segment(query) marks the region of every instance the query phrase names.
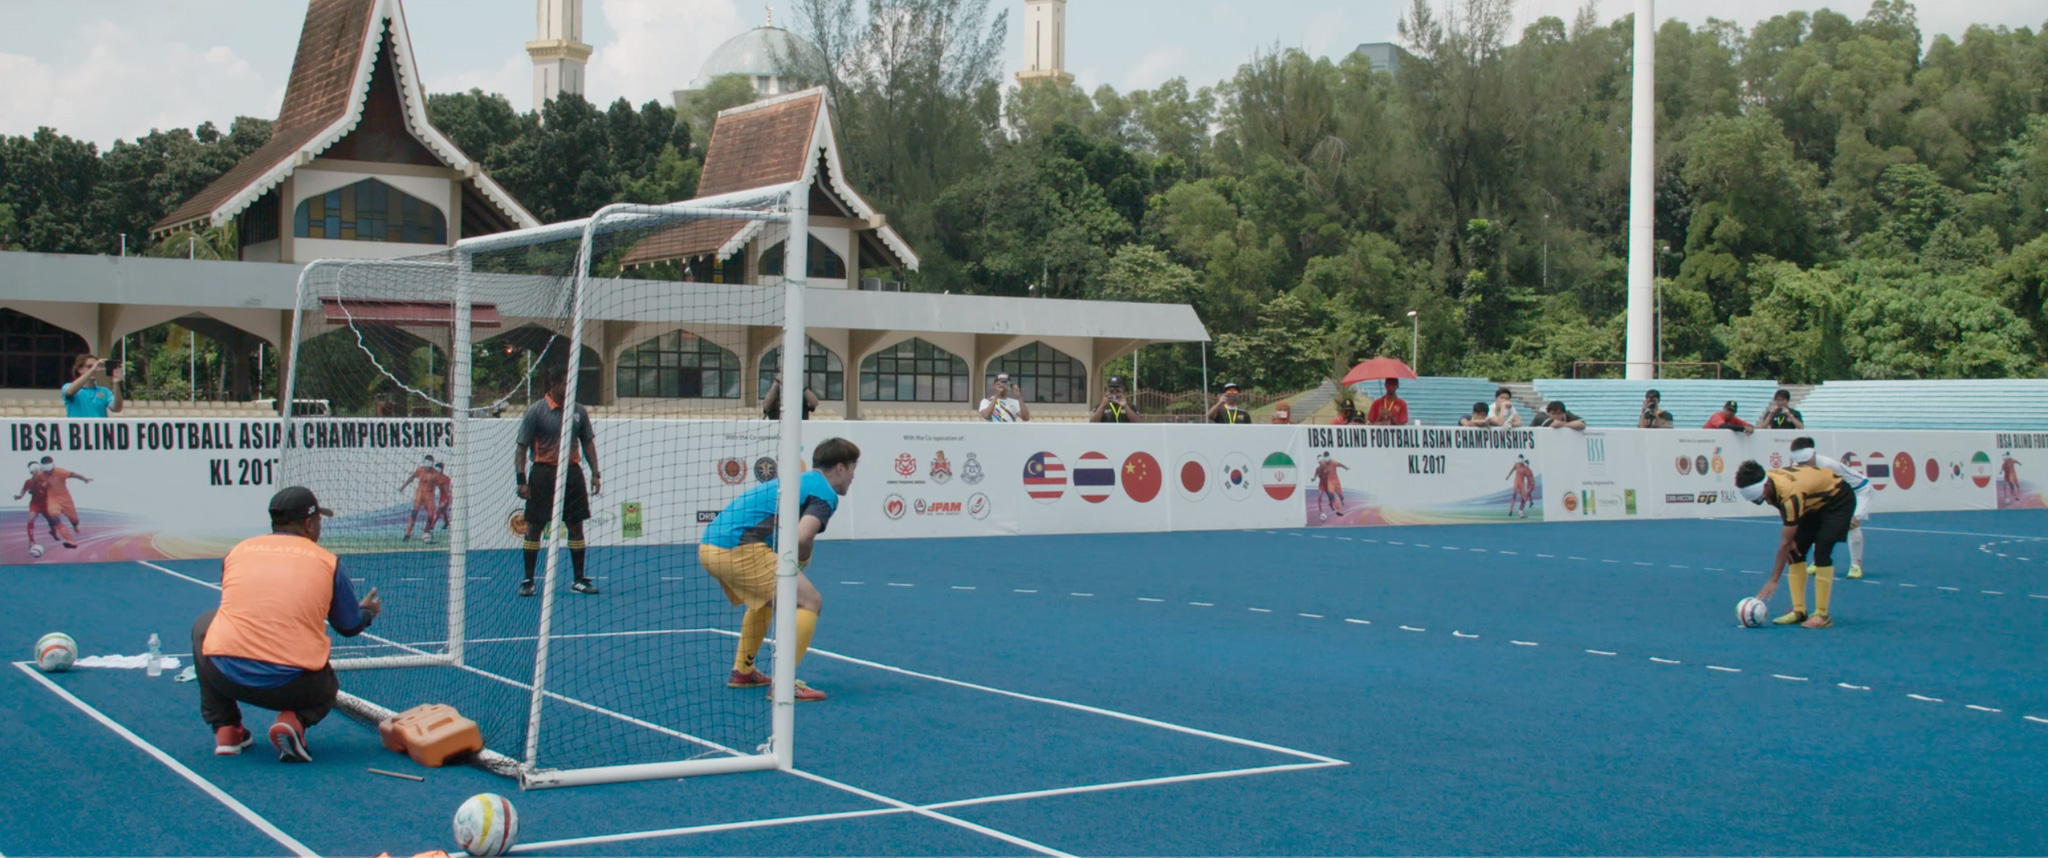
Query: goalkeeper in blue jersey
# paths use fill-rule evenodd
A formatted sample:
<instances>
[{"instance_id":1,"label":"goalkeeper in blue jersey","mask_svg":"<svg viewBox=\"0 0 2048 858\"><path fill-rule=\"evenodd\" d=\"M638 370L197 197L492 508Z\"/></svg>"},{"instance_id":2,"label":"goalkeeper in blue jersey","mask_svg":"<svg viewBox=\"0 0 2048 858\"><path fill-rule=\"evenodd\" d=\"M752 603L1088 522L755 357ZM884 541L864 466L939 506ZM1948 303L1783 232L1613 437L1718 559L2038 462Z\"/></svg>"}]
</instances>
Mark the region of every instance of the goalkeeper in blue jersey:
<instances>
[{"instance_id":1,"label":"goalkeeper in blue jersey","mask_svg":"<svg viewBox=\"0 0 2048 858\"><path fill-rule=\"evenodd\" d=\"M1848 578L1861 578L1863 574L1861 563L1864 545L1864 528L1870 516L1870 504L1874 491L1871 482L1864 476L1851 470L1837 459L1818 454L1811 437L1798 437L1791 442L1791 458L1794 463L1833 471L1848 485L1855 496L1854 511L1846 541L1851 555L1851 565Z\"/></svg>"},{"instance_id":2,"label":"goalkeeper in blue jersey","mask_svg":"<svg viewBox=\"0 0 2048 858\"><path fill-rule=\"evenodd\" d=\"M754 661L770 627L777 587L777 526L779 478L755 486L727 505L707 528L697 553L701 566L719 582L731 604L746 606L728 687L755 688L769 685L771 680L757 669ZM825 530L854 477L860 453L858 446L842 438L826 439L815 448L811 467L799 479L798 561L800 569L808 566L816 537ZM796 633L793 650L788 651L792 669L799 665L813 635L823 596L800 570L797 580ZM824 701L826 694L796 682L796 701Z\"/></svg>"}]
</instances>

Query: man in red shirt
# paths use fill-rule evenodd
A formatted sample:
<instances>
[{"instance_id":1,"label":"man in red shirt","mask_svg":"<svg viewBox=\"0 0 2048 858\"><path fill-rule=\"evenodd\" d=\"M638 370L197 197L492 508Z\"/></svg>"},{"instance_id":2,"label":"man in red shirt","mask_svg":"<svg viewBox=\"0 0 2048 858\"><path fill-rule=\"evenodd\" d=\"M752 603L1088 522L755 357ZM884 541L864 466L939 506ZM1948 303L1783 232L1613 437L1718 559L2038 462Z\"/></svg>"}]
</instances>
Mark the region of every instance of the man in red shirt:
<instances>
[{"instance_id":1,"label":"man in red shirt","mask_svg":"<svg viewBox=\"0 0 2048 858\"><path fill-rule=\"evenodd\" d=\"M1372 425L1407 425L1409 421L1407 407L1404 401L1397 396L1398 379L1389 378L1384 381L1385 389L1384 395L1374 400L1368 410L1366 422Z\"/></svg>"},{"instance_id":2,"label":"man in red shirt","mask_svg":"<svg viewBox=\"0 0 2048 858\"><path fill-rule=\"evenodd\" d=\"M1738 403L1732 400L1725 403L1723 410L1715 413L1708 419L1703 428L1710 429L1723 428L1752 435L1755 428L1737 416Z\"/></svg>"}]
</instances>

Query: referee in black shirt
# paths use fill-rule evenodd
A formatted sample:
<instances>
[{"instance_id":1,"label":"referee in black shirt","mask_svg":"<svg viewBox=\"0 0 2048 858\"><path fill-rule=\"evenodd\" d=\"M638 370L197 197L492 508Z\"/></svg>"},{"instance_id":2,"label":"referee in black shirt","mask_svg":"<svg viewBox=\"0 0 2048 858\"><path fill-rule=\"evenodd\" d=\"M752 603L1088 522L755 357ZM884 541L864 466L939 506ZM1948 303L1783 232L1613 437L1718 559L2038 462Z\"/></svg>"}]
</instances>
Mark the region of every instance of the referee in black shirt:
<instances>
[{"instance_id":1,"label":"referee in black shirt","mask_svg":"<svg viewBox=\"0 0 2048 858\"><path fill-rule=\"evenodd\" d=\"M562 513L575 579L571 589L580 594L597 594L597 587L585 576L584 522L591 517L588 495L602 490L592 424L586 411L579 404L566 404L566 368L558 366L550 371L545 398L532 404L520 420L515 439L515 471L519 496L525 500L524 517L526 532L522 547L525 576L519 591L520 596L534 596L534 577L541 536L552 517L554 487L561 455L562 422L566 412L572 422ZM589 464L589 487L587 491L577 449ZM530 450L533 461L530 471L527 462Z\"/></svg>"}]
</instances>

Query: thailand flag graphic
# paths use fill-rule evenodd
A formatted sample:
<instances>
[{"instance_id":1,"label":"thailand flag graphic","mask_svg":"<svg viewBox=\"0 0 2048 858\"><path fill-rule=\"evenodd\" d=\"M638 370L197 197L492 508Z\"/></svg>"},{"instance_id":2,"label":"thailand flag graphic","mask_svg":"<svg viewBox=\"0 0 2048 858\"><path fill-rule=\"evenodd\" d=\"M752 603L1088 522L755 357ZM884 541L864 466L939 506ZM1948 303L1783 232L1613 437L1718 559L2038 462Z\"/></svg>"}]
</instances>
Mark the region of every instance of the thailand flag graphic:
<instances>
[{"instance_id":1,"label":"thailand flag graphic","mask_svg":"<svg viewBox=\"0 0 2048 858\"><path fill-rule=\"evenodd\" d=\"M1048 452L1038 452L1029 457L1024 466L1023 482L1030 497L1042 503L1050 503L1056 501L1063 495L1067 481L1066 469L1057 456Z\"/></svg>"},{"instance_id":2,"label":"thailand flag graphic","mask_svg":"<svg viewBox=\"0 0 2048 858\"><path fill-rule=\"evenodd\" d=\"M1089 503L1101 503L1110 497L1116 482L1116 470L1105 455L1098 452L1089 452L1082 455L1073 472L1073 482L1079 495Z\"/></svg>"}]
</instances>

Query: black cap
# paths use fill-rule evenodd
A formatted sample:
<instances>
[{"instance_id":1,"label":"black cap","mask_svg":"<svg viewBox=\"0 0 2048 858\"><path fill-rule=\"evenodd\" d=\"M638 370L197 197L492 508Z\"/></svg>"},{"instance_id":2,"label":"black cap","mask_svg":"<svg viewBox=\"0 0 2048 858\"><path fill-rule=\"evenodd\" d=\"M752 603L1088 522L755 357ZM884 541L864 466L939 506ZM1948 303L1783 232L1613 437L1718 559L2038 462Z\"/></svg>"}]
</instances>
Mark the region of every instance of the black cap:
<instances>
[{"instance_id":1,"label":"black cap","mask_svg":"<svg viewBox=\"0 0 2048 858\"><path fill-rule=\"evenodd\" d=\"M1724 409L1731 411L1735 411L1739 410L1737 401L1731 400L1724 404Z\"/></svg>"},{"instance_id":2,"label":"black cap","mask_svg":"<svg viewBox=\"0 0 2048 858\"><path fill-rule=\"evenodd\" d=\"M310 518L316 514L323 517L333 517L333 512L329 509L319 506L317 499L311 490L302 486L291 486L280 490L270 499L269 510L272 520L277 523L290 523Z\"/></svg>"},{"instance_id":3,"label":"black cap","mask_svg":"<svg viewBox=\"0 0 2048 858\"><path fill-rule=\"evenodd\" d=\"M1649 389L1645 391L1645 395L1651 398L1655 398L1661 401L1661 393L1656 389Z\"/></svg>"},{"instance_id":4,"label":"black cap","mask_svg":"<svg viewBox=\"0 0 2048 858\"><path fill-rule=\"evenodd\" d=\"M1107 387L1125 387L1125 382L1123 378L1119 376L1109 376L1107 379Z\"/></svg>"},{"instance_id":5,"label":"black cap","mask_svg":"<svg viewBox=\"0 0 2048 858\"><path fill-rule=\"evenodd\" d=\"M1241 390L1240 386L1234 382L1224 382L1222 385L1222 389L1226 391L1235 390Z\"/></svg>"}]
</instances>

